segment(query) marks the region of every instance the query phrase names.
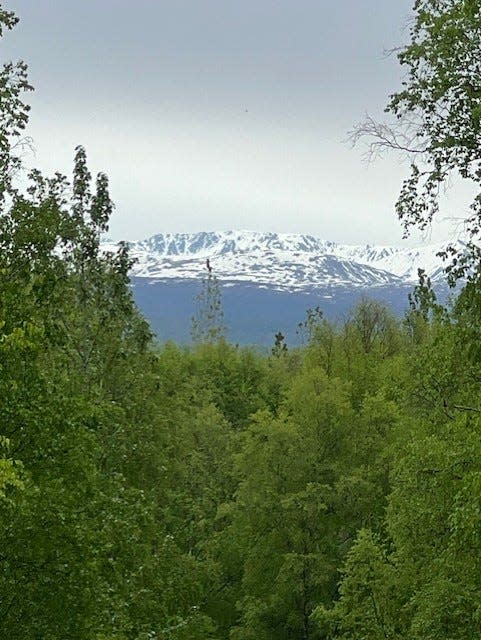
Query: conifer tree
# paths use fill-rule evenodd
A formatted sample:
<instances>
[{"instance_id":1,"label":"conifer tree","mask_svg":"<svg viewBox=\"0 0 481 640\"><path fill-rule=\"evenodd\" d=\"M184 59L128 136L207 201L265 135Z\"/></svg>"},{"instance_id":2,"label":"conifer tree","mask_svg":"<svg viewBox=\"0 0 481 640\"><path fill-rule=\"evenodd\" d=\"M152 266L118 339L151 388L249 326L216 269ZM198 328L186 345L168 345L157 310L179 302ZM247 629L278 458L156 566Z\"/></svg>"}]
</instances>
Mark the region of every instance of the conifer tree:
<instances>
[{"instance_id":1,"label":"conifer tree","mask_svg":"<svg viewBox=\"0 0 481 640\"><path fill-rule=\"evenodd\" d=\"M207 275L202 279L201 292L195 297L196 311L192 319L191 334L194 344L211 343L216 343L225 338L226 330L224 322L224 314L222 306L221 288L218 278L214 273L209 260L207 260Z\"/></svg>"}]
</instances>

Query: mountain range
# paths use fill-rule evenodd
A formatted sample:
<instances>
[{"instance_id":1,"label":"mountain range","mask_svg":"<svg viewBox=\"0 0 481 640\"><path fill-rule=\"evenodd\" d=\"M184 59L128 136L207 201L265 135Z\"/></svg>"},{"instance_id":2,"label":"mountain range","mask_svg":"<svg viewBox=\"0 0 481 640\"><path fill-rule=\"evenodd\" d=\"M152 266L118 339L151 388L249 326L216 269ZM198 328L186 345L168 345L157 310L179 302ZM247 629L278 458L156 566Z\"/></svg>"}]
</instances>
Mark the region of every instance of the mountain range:
<instances>
[{"instance_id":1,"label":"mountain range","mask_svg":"<svg viewBox=\"0 0 481 640\"><path fill-rule=\"evenodd\" d=\"M224 232L204 232L188 234L157 234L145 240L129 243L132 256L137 260L132 271L132 277L154 280L174 280L196 279L206 274L206 264L207 258L219 280L225 284L248 283L283 290L296 290L331 287L370 287L412 283L417 281L417 269L423 267L434 282L443 279L442 260L437 255L446 245L438 244L412 248L405 247L337 244L311 235L268 233L249 231L228 231ZM107 241L104 248L113 248Z\"/></svg>"},{"instance_id":2,"label":"mountain range","mask_svg":"<svg viewBox=\"0 0 481 640\"><path fill-rule=\"evenodd\" d=\"M276 331L281 330L292 344L297 341L296 327L304 318L306 309L320 305L326 316L333 320L344 318L362 295L375 298L388 304L396 314L402 315L407 305L407 297L417 280L418 268L424 268L442 297L446 295L442 260L437 254L445 248L445 244L434 244L417 247L407 247L339 244L310 235L244 231L227 231L184 234L158 234L141 241L129 243L130 252L135 261L131 274L132 287L137 303L161 340L173 339L184 343L189 341L191 319L195 311L195 297L200 291L202 278L207 274L207 261L221 284L225 317L230 339L241 344L270 345ZM103 246L106 251L115 250L115 243L105 239Z\"/></svg>"}]
</instances>

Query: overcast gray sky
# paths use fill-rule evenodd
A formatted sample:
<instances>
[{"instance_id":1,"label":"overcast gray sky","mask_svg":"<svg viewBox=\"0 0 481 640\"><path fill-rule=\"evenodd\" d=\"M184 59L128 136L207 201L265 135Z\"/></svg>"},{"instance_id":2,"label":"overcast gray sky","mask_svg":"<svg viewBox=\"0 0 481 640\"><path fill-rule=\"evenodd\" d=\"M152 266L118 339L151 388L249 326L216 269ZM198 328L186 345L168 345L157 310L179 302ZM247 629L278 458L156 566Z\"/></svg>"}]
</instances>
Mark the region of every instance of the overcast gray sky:
<instances>
[{"instance_id":1,"label":"overcast gray sky","mask_svg":"<svg viewBox=\"0 0 481 640\"><path fill-rule=\"evenodd\" d=\"M93 170L106 170L117 209L110 230L114 238L138 239L159 232L190 231L235 228L309 233L342 242L400 243L401 231L393 206L407 168L390 157L367 167L359 149L352 150L344 141L348 130L368 112L380 117L388 95L399 88L401 72L394 57L386 58L382 51L402 43L413 0L64 0L7 0L4 4L18 13L22 23L2 41L2 59L20 57L29 63L33 85L31 127L36 149L35 164L46 171L70 172L74 146L84 144ZM446 228L433 231L433 239L444 237Z\"/></svg>"}]
</instances>

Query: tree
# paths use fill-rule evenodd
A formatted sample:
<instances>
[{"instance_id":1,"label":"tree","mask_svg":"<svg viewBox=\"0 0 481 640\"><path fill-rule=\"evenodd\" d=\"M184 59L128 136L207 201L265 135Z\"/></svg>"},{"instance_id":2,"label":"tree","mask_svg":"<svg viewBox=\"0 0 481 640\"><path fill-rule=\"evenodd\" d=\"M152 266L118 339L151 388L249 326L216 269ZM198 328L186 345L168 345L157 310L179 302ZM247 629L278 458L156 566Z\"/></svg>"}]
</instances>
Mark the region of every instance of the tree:
<instances>
[{"instance_id":1,"label":"tree","mask_svg":"<svg viewBox=\"0 0 481 640\"><path fill-rule=\"evenodd\" d=\"M219 342L225 336L224 315L222 306L221 291L220 284L212 269L208 260L207 265L208 274L203 278L201 292L196 296L195 300L197 308L195 316L192 319L191 335L194 343L198 344Z\"/></svg>"},{"instance_id":2,"label":"tree","mask_svg":"<svg viewBox=\"0 0 481 640\"><path fill-rule=\"evenodd\" d=\"M238 626L233 628L231 637L236 639L289 640L300 638L307 640L322 638L311 615L319 603L330 604L336 592L337 570L359 527L375 524L382 518L386 469L379 456L397 419L396 408L381 395L366 399L359 414L353 410L349 396L349 383L327 375L324 369L307 357L302 370L292 376L276 417L266 409L257 413L242 436L240 453L235 457L239 481L229 536L238 541L243 567L242 587L238 604L241 616Z\"/></svg>"},{"instance_id":3,"label":"tree","mask_svg":"<svg viewBox=\"0 0 481 640\"><path fill-rule=\"evenodd\" d=\"M362 351L366 354L370 354L375 350L382 355L386 355L395 352L398 346L397 341L396 320L385 305L376 301L363 298L356 306L352 312L350 320L347 324L354 332L360 343Z\"/></svg>"},{"instance_id":4,"label":"tree","mask_svg":"<svg viewBox=\"0 0 481 640\"><path fill-rule=\"evenodd\" d=\"M4 64L0 72L0 207L3 203L5 196L12 188L12 180L19 168L21 163L20 153L23 146L29 144L29 140L21 137L28 121L28 115L30 108L23 100L23 95L33 89L28 81L26 64L21 61L15 63L9 62ZM11 30L18 23L18 19L13 12L5 10L0 3L0 39L4 36L5 30Z\"/></svg>"},{"instance_id":5,"label":"tree","mask_svg":"<svg viewBox=\"0 0 481 640\"><path fill-rule=\"evenodd\" d=\"M349 640L353 638L365 638L371 640L400 640L405 636L400 635L401 623L399 600L399 582L395 566L388 562L386 550L372 531L363 529L359 533L353 546L348 553L342 572L343 578L340 588L340 598L331 611L320 605L314 612L312 618L321 632L323 638L336 638L340 640Z\"/></svg>"},{"instance_id":6,"label":"tree","mask_svg":"<svg viewBox=\"0 0 481 640\"><path fill-rule=\"evenodd\" d=\"M288 351L287 343L285 341L285 337L280 330L275 335L274 345L271 350L272 355L279 358L283 355L285 355Z\"/></svg>"},{"instance_id":7,"label":"tree","mask_svg":"<svg viewBox=\"0 0 481 640\"><path fill-rule=\"evenodd\" d=\"M356 128L353 134L354 141L367 136L370 140L370 153L375 154L390 149L408 157L411 164L410 176L404 181L396 206L397 212L407 235L411 228L426 229L438 212L440 196L452 177L457 176L474 185L478 192L471 204L471 210L465 221L468 243L464 250L452 245L445 255L445 259L452 258L447 270L452 285L461 277L477 278L479 274L481 227L481 66L481 9L478 0L416 0L408 44L399 50L398 58L406 73L402 89L391 96L386 111L394 116L396 122L392 126L375 122L371 117Z\"/></svg>"}]
</instances>

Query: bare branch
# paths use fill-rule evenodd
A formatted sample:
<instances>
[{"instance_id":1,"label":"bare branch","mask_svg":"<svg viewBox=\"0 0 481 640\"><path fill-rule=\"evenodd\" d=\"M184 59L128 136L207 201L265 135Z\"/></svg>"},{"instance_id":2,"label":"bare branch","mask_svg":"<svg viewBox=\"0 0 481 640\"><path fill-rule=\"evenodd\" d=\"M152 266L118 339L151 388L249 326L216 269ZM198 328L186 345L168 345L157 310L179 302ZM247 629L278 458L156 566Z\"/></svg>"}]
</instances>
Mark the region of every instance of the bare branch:
<instances>
[{"instance_id":1,"label":"bare branch","mask_svg":"<svg viewBox=\"0 0 481 640\"><path fill-rule=\"evenodd\" d=\"M472 412L481 413L481 409L474 407L465 406L461 405L452 405L453 408L459 411Z\"/></svg>"},{"instance_id":2,"label":"bare branch","mask_svg":"<svg viewBox=\"0 0 481 640\"><path fill-rule=\"evenodd\" d=\"M348 133L348 140L354 148L361 140L367 139L364 157L369 162L382 156L385 152L394 150L403 153L408 159L413 155L421 155L426 153L427 147L420 134L420 124L414 120L409 121L405 119L401 122L390 125L386 123L377 121L367 113L365 120L355 126L353 130Z\"/></svg>"}]
</instances>

